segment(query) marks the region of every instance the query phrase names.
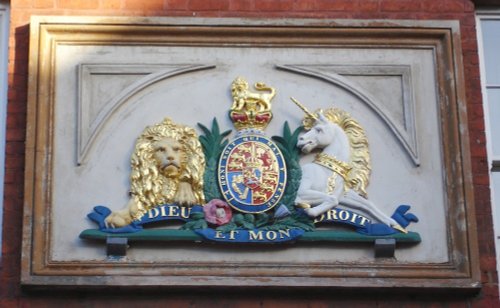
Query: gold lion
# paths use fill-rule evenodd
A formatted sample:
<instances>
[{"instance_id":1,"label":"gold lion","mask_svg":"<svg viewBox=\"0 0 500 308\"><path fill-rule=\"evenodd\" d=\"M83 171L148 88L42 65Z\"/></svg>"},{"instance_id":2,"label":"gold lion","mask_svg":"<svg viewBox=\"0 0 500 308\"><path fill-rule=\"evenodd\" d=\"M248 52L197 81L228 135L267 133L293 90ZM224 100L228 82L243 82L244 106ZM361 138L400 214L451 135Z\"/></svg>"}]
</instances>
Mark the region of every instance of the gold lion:
<instances>
[{"instance_id":1,"label":"gold lion","mask_svg":"<svg viewBox=\"0 0 500 308\"><path fill-rule=\"evenodd\" d=\"M165 118L161 123L146 128L137 140L134 153L131 158L131 187L130 192L131 198L127 205L124 209L112 212L105 220L107 227L115 228L128 225L134 220L139 220L148 210L163 204L175 203L184 206L190 206L204 203L203 184L203 177L205 166L205 158L197 135L194 129L186 126L173 123L169 118Z\"/></svg>"},{"instance_id":2,"label":"gold lion","mask_svg":"<svg viewBox=\"0 0 500 308\"><path fill-rule=\"evenodd\" d=\"M274 97L276 93L274 88L268 87L265 83L259 82L254 85L255 89L259 91L269 91L269 93L254 93L249 91L249 87L248 82L241 77L237 77L232 84L231 92L233 97L233 102L231 110L236 111L241 111L245 109L249 111L258 112L263 112L271 110L271 101Z\"/></svg>"}]
</instances>

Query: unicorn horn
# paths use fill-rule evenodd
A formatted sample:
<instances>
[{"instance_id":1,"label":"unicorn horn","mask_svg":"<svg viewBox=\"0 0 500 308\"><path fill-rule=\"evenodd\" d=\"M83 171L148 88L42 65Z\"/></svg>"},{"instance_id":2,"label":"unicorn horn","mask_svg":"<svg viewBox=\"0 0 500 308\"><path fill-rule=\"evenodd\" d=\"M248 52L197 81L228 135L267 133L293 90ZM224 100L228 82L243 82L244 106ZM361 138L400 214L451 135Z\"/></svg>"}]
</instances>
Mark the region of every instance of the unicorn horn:
<instances>
[{"instance_id":1,"label":"unicorn horn","mask_svg":"<svg viewBox=\"0 0 500 308\"><path fill-rule=\"evenodd\" d=\"M303 111L310 117L317 121L319 121L318 120L317 116L312 113L303 105L297 100L295 98L291 97L289 98Z\"/></svg>"}]
</instances>

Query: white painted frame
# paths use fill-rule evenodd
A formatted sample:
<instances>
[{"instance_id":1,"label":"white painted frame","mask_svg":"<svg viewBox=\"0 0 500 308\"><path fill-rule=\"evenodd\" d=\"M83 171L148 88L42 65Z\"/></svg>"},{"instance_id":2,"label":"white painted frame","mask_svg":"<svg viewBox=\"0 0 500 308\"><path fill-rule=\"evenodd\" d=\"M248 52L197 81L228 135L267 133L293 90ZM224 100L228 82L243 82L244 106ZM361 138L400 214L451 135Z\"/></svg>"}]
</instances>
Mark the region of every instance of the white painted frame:
<instances>
[{"instance_id":1,"label":"white painted frame","mask_svg":"<svg viewBox=\"0 0 500 308\"><path fill-rule=\"evenodd\" d=\"M0 83L0 184L0 230L0 247L2 247L3 212L4 177L5 163L5 139L6 123L7 101L7 92L8 86L7 82L8 70L8 51L9 21L10 17L9 10L9 2L4 3L3 0L0 4Z\"/></svg>"},{"instance_id":2,"label":"white painted frame","mask_svg":"<svg viewBox=\"0 0 500 308\"><path fill-rule=\"evenodd\" d=\"M500 200L496 200L495 195L496 190L500 190L500 187L493 187L492 174L494 172L500 172L500 170L493 171L492 168L494 162L500 162L500 157L494 155L492 145L491 124L489 116L489 108L487 90L486 74L484 52L483 35L481 25L481 21L486 20L498 20L500 23L500 9L490 9L488 10L476 10L476 24L480 70L481 88L482 94L485 128L487 154L489 175L490 179L490 192L492 212L494 228L494 237L497 265L497 271L500 271L500 211L495 206Z\"/></svg>"}]
</instances>

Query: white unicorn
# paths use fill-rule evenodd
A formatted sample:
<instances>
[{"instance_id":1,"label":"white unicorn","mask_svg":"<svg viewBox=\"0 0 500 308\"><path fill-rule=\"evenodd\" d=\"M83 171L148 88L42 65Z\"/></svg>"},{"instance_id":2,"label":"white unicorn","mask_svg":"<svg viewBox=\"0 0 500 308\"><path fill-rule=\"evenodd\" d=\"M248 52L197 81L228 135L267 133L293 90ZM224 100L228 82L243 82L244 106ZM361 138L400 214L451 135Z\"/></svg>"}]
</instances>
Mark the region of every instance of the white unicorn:
<instances>
[{"instance_id":1,"label":"white unicorn","mask_svg":"<svg viewBox=\"0 0 500 308\"><path fill-rule=\"evenodd\" d=\"M366 197L366 188L371 170L368 143L363 129L348 113L336 108L329 109L325 111L320 110L314 114L310 112L296 100L291 98L307 115L304 121L304 127L309 130L299 137L297 145L304 153L308 153L317 148L323 149L316 157L312 163L302 165L302 177L295 202L296 206L305 208L305 212L312 217L316 217L339 205L366 212L379 221L402 232L407 232L396 221L382 212L370 201Z\"/></svg>"}]
</instances>

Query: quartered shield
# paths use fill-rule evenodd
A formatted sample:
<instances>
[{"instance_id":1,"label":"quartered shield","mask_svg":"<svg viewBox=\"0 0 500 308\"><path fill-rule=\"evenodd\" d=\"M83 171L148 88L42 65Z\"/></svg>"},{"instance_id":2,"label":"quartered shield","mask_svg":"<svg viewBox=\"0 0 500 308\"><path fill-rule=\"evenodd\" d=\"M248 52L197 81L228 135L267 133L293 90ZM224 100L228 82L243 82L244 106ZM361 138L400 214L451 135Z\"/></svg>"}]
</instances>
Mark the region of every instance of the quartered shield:
<instances>
[{"instance_id":1,"label":"quartered shield","mask_svg":"<svg viewBox=\"0 0 500 308\"><path fill-rule=\"evenodd\" d=\"M219 165L219 183L225 199L232 207L239 211L249 213L257 213L264 212L274 207L282 197L286 183L286 168L284 159L281 152L273 142L267 138L263 136L246 135L238 138L226 146L221 157Z\"/></svg>"}]
</instances>

